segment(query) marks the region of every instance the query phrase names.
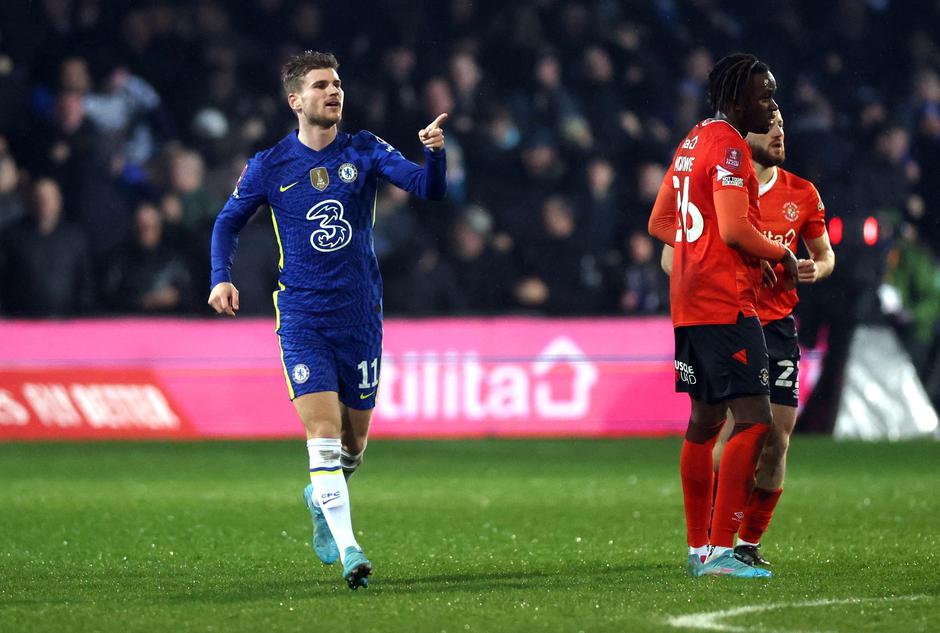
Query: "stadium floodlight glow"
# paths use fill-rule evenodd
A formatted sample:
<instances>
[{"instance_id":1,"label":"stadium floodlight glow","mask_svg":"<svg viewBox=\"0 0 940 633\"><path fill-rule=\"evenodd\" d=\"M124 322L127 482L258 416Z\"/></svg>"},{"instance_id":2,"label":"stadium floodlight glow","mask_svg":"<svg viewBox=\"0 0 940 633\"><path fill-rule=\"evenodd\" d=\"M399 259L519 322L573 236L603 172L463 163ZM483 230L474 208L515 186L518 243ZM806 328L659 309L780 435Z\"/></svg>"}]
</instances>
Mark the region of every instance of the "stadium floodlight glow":
<instances>
[{"instance_id":1,"label":"stadium floodlight glow","mask_svg":"<svg viewBox=\"0 0 940 633\"><path fill-rule=\"evenodd\" d=\"M866 245L871 246L877 243L879 235L879 227L877 219L870 215L865 221L863 227L863 239Z\"/></svg>"},{"instance_id":2,"label":"stadium floodlight glow","mask_svg":"<svg viewBox=\"0 0 940 633\"><path fill-rule=\"evenodd\" d=\"M841 243L843 236L843 223L840 217L832 217L829 222L829 229L828 229L831 245L837 245Z\"/></svg>"}]
</instances>

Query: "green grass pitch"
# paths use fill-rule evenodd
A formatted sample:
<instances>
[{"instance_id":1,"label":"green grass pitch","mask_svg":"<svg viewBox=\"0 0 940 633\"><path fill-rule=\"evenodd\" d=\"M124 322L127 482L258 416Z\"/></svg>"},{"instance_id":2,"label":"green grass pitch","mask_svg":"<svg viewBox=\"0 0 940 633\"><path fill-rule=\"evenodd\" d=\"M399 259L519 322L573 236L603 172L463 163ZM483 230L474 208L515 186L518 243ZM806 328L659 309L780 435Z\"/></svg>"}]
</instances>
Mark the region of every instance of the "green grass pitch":
<instances>
[{"instance_id":1,"label":"green grass pitch","mask_svg":"<svg viewBox=\"0 0 940 633\"><path fill-rule=\"evenodd\" d=\"M0 444L0 632L372 631L390 633L671 631L694 630L790 632L940 631L940 443L862 444L795 438L786 490L763 546L777 576L768 581L686 577L683 519L677 462L679 439L420 442L374 441L352 485L354 523L376 570L369 588L352 593L341 580L339 566L325 568L314 558L309 542L309 518L300 496L306 481L306 451L302 442Z\"/></svg>"}]
</instances>

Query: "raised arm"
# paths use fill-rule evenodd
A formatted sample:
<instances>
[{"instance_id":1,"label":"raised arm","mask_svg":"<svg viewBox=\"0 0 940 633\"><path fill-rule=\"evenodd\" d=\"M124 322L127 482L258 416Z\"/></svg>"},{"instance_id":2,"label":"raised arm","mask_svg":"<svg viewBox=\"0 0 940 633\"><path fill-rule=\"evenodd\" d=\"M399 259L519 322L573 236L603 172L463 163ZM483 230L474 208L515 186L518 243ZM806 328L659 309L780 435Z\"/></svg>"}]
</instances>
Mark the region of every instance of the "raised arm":
<instances>
[{"instance_id":1,"label":"raised arm","mask_svg":"<svg viewBox=\"0 0 940 633\"><path fill-rule=\"evenodd\" d=\"M424 146L425 162L423 167L407 160L397 149L375 136L376 146L374 152L379 173L393 184L424 199L442 200L447 191L446 171L446 153L444 147L444 135L440 125L447 117L445 113L440 115L430 124L418 132L419 139Z\"/></svg>"}]
</instances>

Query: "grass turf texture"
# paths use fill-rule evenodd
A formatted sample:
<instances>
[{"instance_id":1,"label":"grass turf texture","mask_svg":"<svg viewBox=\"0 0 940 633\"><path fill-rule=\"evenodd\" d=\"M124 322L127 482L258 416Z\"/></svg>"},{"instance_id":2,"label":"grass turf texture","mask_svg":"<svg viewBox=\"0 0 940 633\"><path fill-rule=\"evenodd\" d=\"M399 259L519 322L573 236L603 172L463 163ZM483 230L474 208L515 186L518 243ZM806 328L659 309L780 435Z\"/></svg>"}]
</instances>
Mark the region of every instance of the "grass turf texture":
<instances>
[{"instance_id":1,"label":"grass turf texture","mask_svg":"<svg viewBox=\"0 0 940 633\"><path fill-rule=\"evenodd\" d=\"M679 440L404 442L372 442L363 468L352 481L354 519L361 543L377 568L369 588L352 593L340 579L340 566L322 567L311 550L308 512L301 501L307 457L302 442L206 443L0 444L0 632L67 631L380 631L384 632L615 631L677 631L666 620L680 615L755 605L772 609L717 620L718 625L757 631L934 631L940 618L938 559L940 512L937 478L940 443L860 444L796 438L793 445L787 488L763 548L777 576L768 581L686 577L684 533L678 468ZM814 606L775 606L821 600L844 601Z\"/></svg>"}]
</instances>

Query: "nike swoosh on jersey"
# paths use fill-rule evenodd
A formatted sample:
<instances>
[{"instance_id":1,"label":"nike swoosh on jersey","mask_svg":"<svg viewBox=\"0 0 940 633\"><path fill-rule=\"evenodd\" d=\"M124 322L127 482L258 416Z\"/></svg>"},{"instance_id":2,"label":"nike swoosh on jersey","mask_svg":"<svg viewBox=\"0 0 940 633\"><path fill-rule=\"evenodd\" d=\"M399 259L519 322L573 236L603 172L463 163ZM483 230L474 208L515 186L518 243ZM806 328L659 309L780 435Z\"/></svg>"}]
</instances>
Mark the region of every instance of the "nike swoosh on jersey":
<instances>
[{"instance_id":1,"label":"nike swoosh on jersey","mask_svg":"<svg viewBox=\"0 0 940 633\"><path fill-rule=\"evenodd\" d=\"M280 192L284 192L293 187L299 183L299 181L297 181L293 183L286 186L279 186Z\"/></svg>"},{"instance_id":2,"label":"nike swoosh on jersey","mask_svg":"<svg viewBox=\"0 0 940 633\"><path fill-rule=\"evenodd\" d=\"M369 394L360 394L360 400L364 400L370 397L376 393L374 389L373 391L368 393Z\"/></svg>"}]
</instances>

